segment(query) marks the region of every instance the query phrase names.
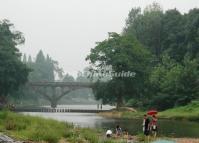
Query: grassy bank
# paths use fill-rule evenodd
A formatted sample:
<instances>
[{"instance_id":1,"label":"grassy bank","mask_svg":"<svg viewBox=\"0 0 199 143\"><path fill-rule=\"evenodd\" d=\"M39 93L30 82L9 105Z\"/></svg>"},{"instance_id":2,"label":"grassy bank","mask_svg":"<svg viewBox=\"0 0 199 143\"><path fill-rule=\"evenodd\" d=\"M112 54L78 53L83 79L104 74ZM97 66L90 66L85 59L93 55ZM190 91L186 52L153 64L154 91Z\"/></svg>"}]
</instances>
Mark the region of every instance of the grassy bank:
<instances>
[{"instance_id":1,"label":"grassy bank","mask_svg":"<svg viewBox=\"0 0 199 143\"><path fill-rule=\"evenodd\" d=\"M164 111L159 113L159 117L164 118L171 119L186 120L195 121L199 121L199 102L192 102L192 103L186 106L180 107L175 108Z\"/></svg>"},{"instance_id":2,"label":"grassy bank","mask_svg":"<svg viewBox=\"0 0 199 143\"><path fill-rule=\"evenodd\" d=\"M189 104L190 105L175 108L166 110L167 111L160 112L158 113L158 117L160 118L171 119L182 120L199 121L199 102L193 102ZM114 111L99 113L99 115L109 118L121 118L128 119L143 118L143 115L146 114L146 111L139 111L135 112L122 110L118 111L112 110Z\"/></svg>"},{"instance_id":3,"label":"grassy bank","mask_svg":"<svg viewBox=\"0 0 199 143\"><path fill-rule=\"evenodd\" d=\"M107 118L117 118L132 119L138 119L143 117L144 113L145 112L139 111L135 112L129 111L118 111L115 110L111 111L98 113L99 115Z\"/></svg>"},{"instance_id":4,"label":"grassy bank","mask_svg":"<svg viewBox=\"0 0 199 143\"><path fill-rule=\"evenodd\" d=\"M42 141L50 143L58 143L56 142L65 143L109 143L116 142L113 140L108 140L104 138L104 133L103 131L85 128L76 128L72 125L64 122L59 122L54 120L41 118L18 114L6 111L1 111L0 114L0 132L1 132L15 139L25 141L42 142Z\"/></svg>"},{"instance_id":5,"label":"grassy bank","mask_svg":"<svg viewBox=\"0 0 199 143\"><path fill-rule=\"evenodd\" d=\"M0 114L0 132L9 136L17 140L27 141L33 143L125 143L127 139L121 138L115 138L107 139L104 135L104 131L102 130L93 129L85 128L77 128L70 124L63 122L56 121L51 119L46 119L38 117L34 117L15 113L7 111L1 111ZM137 142L142 143L144 142L144 136L142 135L138 135L136 136L132 136L133 140L137 140ZM123 111L123 115L127 117L128 118L135 115L136 116L140 116L141 112L133 114L130 115L132 116L126 115Z\"/></svg>"}]
</instances>

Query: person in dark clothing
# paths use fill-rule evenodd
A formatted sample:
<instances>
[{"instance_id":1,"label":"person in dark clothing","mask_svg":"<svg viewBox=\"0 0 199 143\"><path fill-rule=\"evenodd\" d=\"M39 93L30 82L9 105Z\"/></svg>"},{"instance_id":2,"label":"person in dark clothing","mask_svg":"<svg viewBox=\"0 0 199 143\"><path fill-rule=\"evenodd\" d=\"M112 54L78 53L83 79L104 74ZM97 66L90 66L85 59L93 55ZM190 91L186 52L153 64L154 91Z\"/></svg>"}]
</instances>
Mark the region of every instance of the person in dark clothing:
<instances>
[{"instance_id":1,"label":"person in dark clothing","mask_svg":"<svg viewBox=\"0 0 199 143\"><path fill-rule=\"evenodd\" d=\"M150 121L147 115L144 115L143 124L143 132L145 136L148 136L150 132L150 125L149 127Z\"/></svg>"},{"instance_id":2,"label":"person in dark clothing","mask_svg":"<svg viewBox=\"0 0 199 143\"><path fill-rule=\"evenodd\" d=\"M118 124L116 127L116 134L117 136L121 136L122 134L122 130L120 126Z\"/></svg>"}]
</instances>

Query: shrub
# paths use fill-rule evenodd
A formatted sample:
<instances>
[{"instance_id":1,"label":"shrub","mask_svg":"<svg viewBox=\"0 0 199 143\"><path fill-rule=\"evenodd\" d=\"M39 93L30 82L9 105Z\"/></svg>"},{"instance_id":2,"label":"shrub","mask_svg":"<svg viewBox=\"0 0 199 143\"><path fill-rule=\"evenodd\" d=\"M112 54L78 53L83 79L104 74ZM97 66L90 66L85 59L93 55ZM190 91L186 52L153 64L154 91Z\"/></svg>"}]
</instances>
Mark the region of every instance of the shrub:
<instances>
[{"instance_id":1,"label":"shrub","mask_svg":"<svg viewBox=\"0 0 199 143\"><path fill-rule=\"evenodd\" d=\"M41 128L43 127L39 128L38 128L34 130L29 134L29 138L35 141L46 141L50 143L57 143L61 137L61 136L56 133L55 131L51 130L46 130L46 128Z\"/></svg>"},{"instance_id":2,"label":"shrub","mask_svg":"<svg viewBox=\"0 0 199 143\"><path fill-rule=\"evenodd\" d=\"M82 129L81 132L83 137L88 141L90 142L88 143L98 143L99 139L95 132L92 131L94 130L86 129Z\"/></svg>"}]
</instances>

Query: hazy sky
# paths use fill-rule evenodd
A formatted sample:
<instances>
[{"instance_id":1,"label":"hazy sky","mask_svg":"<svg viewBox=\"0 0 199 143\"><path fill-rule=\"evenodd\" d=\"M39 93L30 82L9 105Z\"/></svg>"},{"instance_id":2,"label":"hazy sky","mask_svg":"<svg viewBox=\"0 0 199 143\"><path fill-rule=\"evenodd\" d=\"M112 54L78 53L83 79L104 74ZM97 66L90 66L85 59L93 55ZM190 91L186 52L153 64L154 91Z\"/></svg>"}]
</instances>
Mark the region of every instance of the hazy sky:
<instances>
[{"instance_id":1,"label":"hazy sky","mask_svg":"<svg viewBox=\"0 0 199 143\"><path fill-rule=\"evenodd\" d=\"M53 59L57 60L67 73L74 75L88 65L84 58L89 54L90 49L94 47L96 42L107 38L107 32L116 32L120 33L125 24L125 20L128 16L128 12L134 7L139 7L143 8L147 5L152 3L154 0L0 0L0 19L7 19L14 23L16 29L24 33L26 40L25 44L20 49L23 53L31 54L34 58L36 54L41 48L46 53L48 53ZM160 3L165 10L177 7L182 12L186 12L192 8L199 7L199 0L155 0L155 1Z\"/></svg>"}]
</instances>

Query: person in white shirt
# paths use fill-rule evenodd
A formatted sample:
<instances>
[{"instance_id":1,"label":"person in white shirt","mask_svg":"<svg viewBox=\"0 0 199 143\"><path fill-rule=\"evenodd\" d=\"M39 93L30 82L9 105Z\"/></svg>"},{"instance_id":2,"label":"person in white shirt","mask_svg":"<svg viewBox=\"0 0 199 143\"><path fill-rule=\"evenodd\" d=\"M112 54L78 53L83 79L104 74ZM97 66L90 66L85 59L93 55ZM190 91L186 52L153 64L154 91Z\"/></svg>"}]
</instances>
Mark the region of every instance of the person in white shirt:
<instances>
[{"instance_id":1,"label":"person in white shirt","mask_svg":"<svg viewBox=\"0 0 199 143\"><path fill-rule=\"evenodd\" d=\"M107 130L106 133L106 137L108 137L108 138L112 136L112 131L111 130Z\"/></svg>"}]
</instances>

